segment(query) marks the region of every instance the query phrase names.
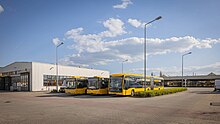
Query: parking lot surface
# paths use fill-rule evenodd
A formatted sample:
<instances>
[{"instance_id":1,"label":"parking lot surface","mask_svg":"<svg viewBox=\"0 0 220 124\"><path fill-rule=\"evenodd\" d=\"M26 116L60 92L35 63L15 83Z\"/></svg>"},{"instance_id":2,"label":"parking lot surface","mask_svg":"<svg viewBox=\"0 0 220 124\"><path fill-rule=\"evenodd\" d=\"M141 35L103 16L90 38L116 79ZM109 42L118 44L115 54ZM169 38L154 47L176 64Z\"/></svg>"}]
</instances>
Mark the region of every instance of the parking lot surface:
<instances>
[{"instance_id":1,"label":"parking lot surface","mask_svg":"<svg viewBox=\"0 0 220 124\"><path fill-rule=\"evenodd\" d=\"M220 120L220 93L216 92L212 92L214 88L188 88L188 91L167 95L149 98L118 97L108 96L86 96L88 95L71 96L61 93L62 94L43 92L0 92L0 124L40 124L54 123L77 124L113 124L142 124L146 123L153 124L190 124L219 124Z\"/></svg>"}]
</instances>

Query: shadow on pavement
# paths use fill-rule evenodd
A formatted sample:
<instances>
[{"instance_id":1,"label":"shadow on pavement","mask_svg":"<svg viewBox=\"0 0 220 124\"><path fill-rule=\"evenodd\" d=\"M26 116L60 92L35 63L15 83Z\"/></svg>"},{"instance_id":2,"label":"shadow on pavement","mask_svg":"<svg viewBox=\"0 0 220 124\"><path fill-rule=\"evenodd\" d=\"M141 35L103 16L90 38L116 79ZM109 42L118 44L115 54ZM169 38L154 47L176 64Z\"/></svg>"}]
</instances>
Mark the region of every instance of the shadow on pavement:
<instances>
[{"instance_id":1,"label":"shadow on pavement","mask_svg":"<svg viewBox=\"0 0 220 124\"><path fill-rule=\"evenodd\" d=\"M220 91L191 91L190 93L203 94L220 94Z\"/></svg>"},{"instance_id":2,"label":"shadow on pavement","mask_svg":"<svg viewBox=\"0 0 220 124\"><path fill-rule=\"evenodd\" d=\"M38 97L57 97L70 98L70 97L75 98L115 98L124 97L122 96L108 95L71 95L63 93L48 93L45 95L35 96Z\"/></svg>"}]
</instances>

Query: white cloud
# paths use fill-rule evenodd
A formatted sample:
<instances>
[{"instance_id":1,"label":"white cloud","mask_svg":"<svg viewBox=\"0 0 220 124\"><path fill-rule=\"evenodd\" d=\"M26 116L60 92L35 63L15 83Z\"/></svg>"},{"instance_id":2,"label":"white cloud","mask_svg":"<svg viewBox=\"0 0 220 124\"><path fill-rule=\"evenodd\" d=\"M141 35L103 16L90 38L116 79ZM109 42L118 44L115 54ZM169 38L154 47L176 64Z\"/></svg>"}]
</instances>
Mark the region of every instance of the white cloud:
<instances>
[{"instance_id":1,"label":"white cloud","mask_svg":"<svg viewBox=\"0 0 220 124\"><path fill-rule=\"evenodd\" d=\"M3 5L0 5L0 12L1 14L4 10L5 9L1 6Z\"/></svg>"},{"instance_id":2,"label":"white cloud","mask_svg":"<svg viewBox=\"0 0 220 124\"><path fill-rule=\"evenodd\" d=\"M220 74L220 62L215 62L217 63L214 63L207 65L194 66L184 67L184 72L189 73L187 74L192 74L192 72L195 72L197 74L207 74L211 72L218 74Z\"/></svg>"},{"instance_id":3,"label":"white cloud","mask_svg":"<svg viewBox=\"0 0 220 124\"><path fill-rule=\"evenodd\" d=\"M134 4L130 1L132 0L122 0L122 3L120 4L114 5L113 8L122 9L123 9L127 8L129 4Z\"/></svg>"},{"instance_id":4,"label":"white cloud","mask_svg":"<svg viewBox=\"0 0 220 124\"><path fill-rule=\"evenodd\" d=\"M54 38L52 41L54 44L56 46L62 42L62 41L58 39L60 38Z\"/></svg>"},{"instance_id":5,"label":"white cloud","mask_svg":"<svg viewBox=\"0 0 220 124\"><path fill-rule=\"evenodd\" d=\"M106 31L101 32L97 34L88 34L84 35L83 32L83 28L78 28L72 29L66 32L65 36L69 39L73 39L75 43L75 44L72 45L71 48L75 49L80 53L85 52L83 51L91 53L96 52L101 52L109 49L105 47L103 42L103 38L114 37L127 33L124 29L124 23L119 19L118 19L111 18L103 22L104 27L108 28L107 29Z\"/></svg>"},{"instance_id":6,"label":"white cloud","mask_svg":"<svg viewBox=\"0 0 220 124\"><path fill-rule=\"evenodd\" d=\"M220 39L216 39L206 38L208 39L201 40L201 42L196 46L199 48L212 48L212 45L218 43L220 43Z\"/></svg>"},{"instance_id":7,"label":"white cloud","mask_svg":"<svg viewBox=\"0 0 220 124\"><path fill-rule=\"evenodd\" d=\"M133 19L129 18L128 21L129 24L134 27L139 28L144 28L144 27L146 23L147 22L142 22L141 20ZM151 24L148 24L147 27L151 26Z\"/></svg>"},{"instance_id":8,"label":"white cloud","mask_svg":"<svg viewBox=\"0 0 220 124\"><path fill-rule=\"evenodd\" d=\"M142 26L142 25L141 21L140 21L136 19L130 19L129 17L128 22L129 24L137 28Z\"/></svg>"},{"instance_id":9,"label":"white cloud","mask_svg":"<svg viewBox=\"0 0 220 124\"><path fill-rule=\"evenodd\" d=\"M76 50L78 53L68 56L67 55L68 61L73 61L75 65L76 64L82 64L86 65L93 64L99 65L97 64L106 64L110 62L116 61L120 61L126 59L128 59L130 63L140 61L144 60L143 59L143 38L133 37L123 39L119 40L109 41L103 41L102 36L101 38L100 34L95 35L97 34L82 35L82 30L78 28L77 29L73 29L67 32L67 37L69 37L74 40L74 43L71 48L72 49ZM173 37L165 39L161 39L157 38L153 39L147 39L148 45L148 55L164 54L174 52L174 53L178 52L182 53L190 50L194 48L200 48L198 49L207 48L211 48L214 44L219 43L220 43L220 39L210 39L210 38L202 40L189 36L184 36L186 37ZM70 33L70 32L74 32L75 33Z\"/></svg>"},{"instance_id":10,"label":"white cloud","mask_svg":"<svg viewBox=\"0 0 220 124\"><path fill-rule=\"evenodd\" d=\"M220 74L220 62L215 62L217 63L214 63L206 65L192 66L184 67L184 75L193 75L193 73L197 75L206 75L212 72L216 74ZM168 76L175 76L179 75L180 77L182 69L181 66L172 66L170 67L154 68L150 68L146 69L148 70L148 75L150 75L149 71L150 72L154 72L154 74L159 75L160 70L163 74L164 74ZM134 69L129 70L134 73L143 73L143 68L136 68Z\"/></svg>"},{"instance_id":11,"label":"white cloud","mask_svg":"<svg viewBox=\"0 0 220 124\"><path fill-rule=\"evenodd\" d=\"M101 64L101 65L116 61L119 61L127 59L131 62L137 62L143 60L143 43L144 39L137 37L131 37L123 39L117 40L108 40L106 39L119 36L128 33L124 29L124 24L120 19L110 18L102 23L106 30L96 34L84 34L84 30L82 27L69 30L65 34L65 38L70 39L68 40L73 40L73 44L67 47L73 50L73 54L67 56L61 60L62 63L70 65L80 65L84 66L93 65L93 64L97 65ZM180 53L188 51L194 48L202 49L205 48L211 48L215 44L220 43L220 39L213 39L209 38L205 39L198 39L191 36L186 36L182 37L174 37L163 39L155 38L147 39L147 46L148 44L147 54L150 55L165 54L174 52L175 53ZM52 42L56 45L61 42L58 38L54 38ZM141 26L139 24L135 26Z\"/></svg>"},{"instance_id":12,"label":"white cloud","mask_svg":"<svg viewBox=\"0 0 220 124\"><path fill-rule=\"evenodd\" d=\"M82 32L83 34L83 28L78 28L69 30L65 35L70 39L74 39L76 41L87 40L92 41L90 40L95 41L99 41L103 38L110 37L115 37L119 35L121 35L127 33L124 29L124 24L120 19L110 18L109 19L103 22L103 26L108 29L108 30L101 32L97 34L93 34L81 35Z\"/></svg>"},{"instance_id":13,"label":"white cloud","mask_svg":"<svg viewBox=\"0 0 220 124\"><path fill-rule=\"evenodd\" d=\"M126 33L126 31L124 31L124 23L119 19L109 18L111 19L107 20L103 23L104 27L105 27L109 30L107 31L101 32L100 35L104 37L114 37L118 35L121 35Z\"/></svg>"}]
</instances>

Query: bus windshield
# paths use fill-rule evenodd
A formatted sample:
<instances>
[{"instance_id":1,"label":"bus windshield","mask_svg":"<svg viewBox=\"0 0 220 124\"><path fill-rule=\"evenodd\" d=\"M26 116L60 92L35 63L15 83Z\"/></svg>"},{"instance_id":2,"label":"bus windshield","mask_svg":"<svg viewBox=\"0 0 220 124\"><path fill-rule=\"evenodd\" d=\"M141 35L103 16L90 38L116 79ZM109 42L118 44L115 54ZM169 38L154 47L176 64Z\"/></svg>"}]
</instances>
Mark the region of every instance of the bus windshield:
<instances>
[{"instance_id":1,"label":"bus windshield","mask_svg":"<svg viewBox=\"0 0 220 124\"><path fill-rule=\"evenodd\" d=\"M71 78L67 79L66 78L67 88L72 88L70 89L74 88L73 89L77 87L76 82L76 80Z\"/></svg>"},{"instance_id":2,"label":"bus windshield","mask_svg":"<svg viewBox=\"0 0 220 124\"><path fill-rule=\"evenodd\" d=\"M89 78L88 81L88 88L91 89L98 89L99 88L98 85L98 80L99 82L98 78Z\"/></svg>"},{"instance_id":3,"label":"bus windshield","mask_svg":"<svg viewBox=\"0 0 220 124\"><path fill-rule=\"evenodd\" d=\"M78 88L82 88L87 87L87 80L86 79L82 79L78 78L80 79L76 78L78 79L74 78L71 78L66 80L67 84L67 88L73 89Z\"/></svg>"},{"instance_id":4,"label":"bus windshield","mask_svg":"<svg viewBox=\"0 0 220 124\"><path fill-rule=\"evenodd\" d=\"M78 88L82 88L87 87L87 80L85 79L77 79L76 83L77 87Z\"/></svg>"},{"instance_id":5,"label":"bus windshield","mask_svg":"<svg viewBox=\"0 0 220 124\"><path fill-rule=\"evenodd\" d=\"M110 86L110 91L122 91L122 82L123 78L121 77L111 77L110 81L111 79Z\"/></svg>"}]
</instances>

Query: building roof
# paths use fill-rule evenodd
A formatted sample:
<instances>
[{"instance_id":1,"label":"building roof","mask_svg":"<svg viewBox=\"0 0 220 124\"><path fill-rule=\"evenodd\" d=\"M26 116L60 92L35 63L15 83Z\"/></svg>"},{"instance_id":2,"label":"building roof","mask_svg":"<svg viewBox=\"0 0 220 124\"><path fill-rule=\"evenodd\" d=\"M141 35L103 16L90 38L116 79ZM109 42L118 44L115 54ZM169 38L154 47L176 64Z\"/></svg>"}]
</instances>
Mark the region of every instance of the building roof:
<instances>
[{"instance_id":1,"label":"building roof","mask_svg":"<svg viewBox=\"0 0 220 124\"><path fill-rule=\"evenodd\" d=\"M14 62L9 64L5 66L0 68L0 72L4 69L12 65L18 64L22 64L33 63L45 64L50 65L56 65L52 63L35 62L34 61L32 62ZM92 68L79 67L66 65L60 65L59 63L59 66L68 67L77 68L88 69L92 69L93 70ZM107 70L103 70L95 69L94 70L105 71Z\"/></svg>"},{"instance_id":2,"label":"building roof","mask_svg":"<svg viewBox=\"0 0 220 124\"><path fill-rule=\"evenodd\" d=\"M207 75L203 75L189 76L183 76L183 79L194 80L211 80L220 79L220 75L217 75L213 73L211 73ZM164 80L182 80L182 76L164 76Z\"/></svg>"},{"instance_id":3,"label":"building roof","mask_svg":"<svg viewBox=\"0 0 220 124\"><path fill-rule=\"evenodd\" d=\"M111 76L121 77L122 76L144 76L141 74L134 74L130 73L132 74L126 73L119 73L117 74L111 74Z\"/></svg>"}]
</instances>

